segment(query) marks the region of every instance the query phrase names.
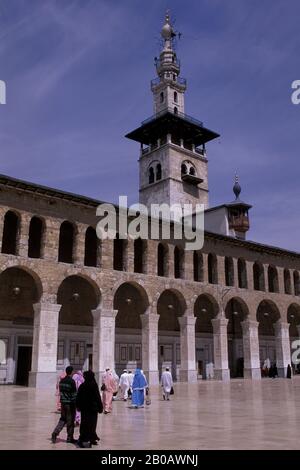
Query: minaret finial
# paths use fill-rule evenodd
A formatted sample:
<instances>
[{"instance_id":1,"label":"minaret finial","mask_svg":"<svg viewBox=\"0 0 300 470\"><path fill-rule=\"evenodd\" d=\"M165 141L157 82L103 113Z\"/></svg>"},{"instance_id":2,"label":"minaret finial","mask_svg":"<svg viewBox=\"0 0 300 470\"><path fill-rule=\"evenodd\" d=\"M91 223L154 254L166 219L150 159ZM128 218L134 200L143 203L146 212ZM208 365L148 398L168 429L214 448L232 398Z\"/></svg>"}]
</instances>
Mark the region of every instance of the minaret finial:
<instances>
[{"instance_id":1,"label":"minaret finial","mask_svg":"<svg viewBox=\"0 0 300 470\"><path fill-rule=\"evenodd\" d=\"M240 199L239 198L239 196L241 192L241 187L239 183L239 178L236 172L235 177L235 183L233 187L233 191L236 197L236 200Z\"/></svg>"}]
</instances>

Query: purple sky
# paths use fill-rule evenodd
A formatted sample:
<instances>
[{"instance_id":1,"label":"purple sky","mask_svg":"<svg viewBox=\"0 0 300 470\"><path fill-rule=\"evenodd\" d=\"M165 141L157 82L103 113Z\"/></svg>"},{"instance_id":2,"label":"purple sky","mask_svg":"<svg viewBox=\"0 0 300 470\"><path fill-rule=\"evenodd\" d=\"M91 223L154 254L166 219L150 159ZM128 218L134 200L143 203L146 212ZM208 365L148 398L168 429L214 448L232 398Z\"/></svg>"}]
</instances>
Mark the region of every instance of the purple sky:
<instances>
[{"instance_id":1,"label":"purple sky","mask_svg":"<svg viewBox=\"0 0 300 470\"><path fill-rule=\"evenodd\" d=\"M253 205L249 239L299 251L300 230L299 203L300 198L299 169L300 106L291 104L291 83L300 77L300 37L299 30L300 0L183 0L141 2L136 0L0 0L0 79L7 83L7 105L0 107L0 173L108 201L116 202L119 194L127 194L131 203L138 200L138 165L139 145L124 138L125 134L138 126L142 120L152 115L152 98L149 80L155 77L153 59L160 51L159 35L166 8L170 7L176 29L183 33L178 48L182 66L181 76L187 77L186 112L204 122L205 126L221 134L221 138L208 145L210 197L210 205L216 205L233 200L232 188L235 170L240 176L242 191L241 198Z\"/></svg>"}]
</instances>

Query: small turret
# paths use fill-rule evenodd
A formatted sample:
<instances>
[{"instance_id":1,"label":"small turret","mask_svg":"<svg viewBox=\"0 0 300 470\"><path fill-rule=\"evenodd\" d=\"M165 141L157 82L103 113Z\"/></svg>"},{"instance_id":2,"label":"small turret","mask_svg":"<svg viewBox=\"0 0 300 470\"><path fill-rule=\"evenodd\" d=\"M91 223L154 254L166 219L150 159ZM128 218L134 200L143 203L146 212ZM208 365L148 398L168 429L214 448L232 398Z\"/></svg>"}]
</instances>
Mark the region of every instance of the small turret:
<instances>
[{"instance_id":1,"label":"small turret","mask_svg":"<svg viewBox=\"0 0 300 470\"><path fill-rule=\"evenodd\" d=\"M249 229L250 227L248 211L252 206L241 201L239 197L241 192L241 187L239 183L239 179L237 175L235 177L235 183L233 187L233 191L235 195L236 199L232 203L228 204L228 213L229 229L234 230L237 238L245 239L245 234Z\"/></svg>"}]
</instances>

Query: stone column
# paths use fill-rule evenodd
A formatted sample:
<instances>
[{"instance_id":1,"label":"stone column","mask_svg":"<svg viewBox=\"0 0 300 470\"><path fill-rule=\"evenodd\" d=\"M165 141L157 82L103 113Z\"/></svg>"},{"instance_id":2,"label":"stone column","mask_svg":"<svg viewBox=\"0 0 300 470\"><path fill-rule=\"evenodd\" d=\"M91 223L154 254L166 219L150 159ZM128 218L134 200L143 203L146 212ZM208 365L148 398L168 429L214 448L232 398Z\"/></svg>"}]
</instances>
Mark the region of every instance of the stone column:
<instances>
[{"instance_id":1,"label":"stone column","mask_svg":"<svg viewBox=\"0 0 300 470\"><path fill-rule=\"evenodd\" d=\"M150 312L140 315L141 320L142 324L142 367L145 374L148 380L149 385L159 385L158 360L158 328L159 314Z\"/></svg>"},{"instance_id":2,"label":"stone column","mask_svg":"<svg viewBox=\"0 0 300 470\"><path fill-rule=\"evenodd\" d=\"M97 380L101 379L101 375L104 373L106 368L108 367L113 370L115 367L115 320L118 310L108 310L100 308L92 311L94 321L93 330L93 366L96 377Z\"/></svg>"},{"instance_id":3,"label":"stone column","mask_svg":"<svg viewBox=\"0 0 300 470\"><path fill-rule=\"evenodd\" d=\"M194 274L193 255L193 251L191 250L185 250L184 255L184 279L189 281L193 281L194 279Z\"/></svg>"},{"instance_id":4,"label":"stone column","mask_svg":"<svg viewBox=\"0 0 300 470\"><path fill-rule=\"evenodd\" d=\"M233 269L234 275L233 286L237 288L239 288L238 273L238 260L235 258L233 258Z\"/></svg>"},{"instance_id":5,"label":"stone column","mask_svg":"<svg viewBox=\"0 0 300 470\"><path fill-rule=\"evenodd\" d=\"M145 268L144 273L150 275L157 275L157 258L158 244L156 240L151 240L144 240L147 244L147 246L145 264Z\"/></svg>"},{"instance_id":6,"label":"stone column","mask_svg":"<svg viewBox=\"0 0 300 470\"><path fill-rule=\"evenodd\" d=\"M246 320L241 323L243 334L243 341L244 363L244 378L261 379L261 375L259 355L259 345L258 330L259 322L252 320Z\"/></svg>"},{"instance_id":7,"label":"stone column","mask_svg":"<svg viewBox=\"0 0 300 470\"><path fill-rule=\"evenodd\" d=\"M175 277L174 268L174 250L175 246L171 244L168 244L168 265L167 270L166 277L173 278Z\"/></svg>"},{"instance_id":8,"label":"stone column","mask_svg":"<svg viewBox=\"0 0 300 470\"><path fill-rule=\"evenodd\" d=\"M217 255L216 257L217 259L217 277L218 281L217 284L225 286L226 285L225 270L225 258L226 257Z\"/></svg>"},{"instance_id":9,"label":"stone column","mask_svg":"<svg viewBox=\"0 0 300 470\"><path fill-rule=\"evenodd\" d=\"M125 269L123 269L127 272L133 273L134 271L134 240L128 238L128 240L124 240L125 247L124 260Z\"/></svg>"},{"instance_id":10,"label":"stone column","mask_svg":"<svg viewBox=\"0 0 300 470\"><path fill-rule=\"evenodd\" d=\"M101 241L101 267L104 269L113 270L113 266L114 246L114 240L112 239L104 239L102 240Z\"/></svg>"},{"instance_id":11,"label":"stone column","mask_svg":"<svg viewBox=\"0 0 300 470\"><path fill-rule=\"evenodd\" d=\"M9 342L7 354L7 372L6 383L13 384L14 382L15 370L16 362L15 358L16 342L16 335L14 334L9 337Z\"/></svg>"},{"instance_id":12,"label":"stone column","mask_svg":"<svg viewBox=\"0 0 300 470\"><path fill-rule=\"evenodd\" d=\"M44 302L33 304L35 314L34 319L33 344L31 369L29 377L29 386L40 388L55 387L57 377L57 352L58 330L58 318L61 305Z\"/></svg>"},{"instance_id":13,"label":"stone column","mask_svg":"<svg viewBox=\"0 0 300 470\"><path fill-rule=\"evenodd\" d=\"M207 284L208 282L208 255L206 253L202 253L203 259L203 282Z\"/></svg>"},{"instance_id":14,"label":"stone column","mask_svg":"<svg viewBox=\"0 0 300 470\"><path fill-rule=\"evenodd\" d=\"M255 264L251 261L246 261L246 266L247 280L248 290L254 290L254 285L253 268L253 264Z\"/></svg>"},{"instance_id":15,"label":"stone column","mask_svg":"<svg viewBox=\"0 0 300 470\"><path fill-rule=\"evenodd\" d=\"M278 274L278 283L279 293L281 294L285 294L284 281L284 268L280 267L277 268Z\"/></svg>"},{"instance_id":16,"label":"stone column","mask_svg":"<svg viewBox=\"0 0 300 470\"><path fill-rule=\"evenodd\" d=\"M44 247L43 251L44 255L44 259L54 261L58 261L59 242L60 228L62 221L50 218L47 218L45 226L44 241Z\"/></svg>"},{"instance_id":17,"label":"stone column","mask_svg":"<svg viewBox=\"0 0 300 470\"><path fill-rule=\"evenodd\" d=\"M75 236L73 252L73 260L74 264L79 265L84 265L85 251L85 236L87 228L87 226L86 225L81 223L77 223L76 230L77 228L77 233L75 233Z\"/></svg>"},{"instance_id":18,"label":"stone column","mask_svg":"<svg viewBox=\"0 0 300 470\"><path fill-rule=\"evenodd\" d=\"M180 325L180 348L181 356L180 377L180 381L188 382L192 383L197 382L196 360L195 357L195 329L196 317L190 315L186 315L178 318Z\"/></svg>"},{"instance_id":19,"label":"stone column","mask_svg":"<svg viewBox=\"0 0 300 470\"><path fill-rule=\"evenodd\" d=\"M278 320L274 325L275 333L276 355L276 361L278 372L279 377L286 377L287 367L288 364L292 365L291 364L290 342L289 335L289 323Z\"/></svg>"},{"instance_id":20,"label":"stone column","mask_svg":"<svg viewBox=\"0 0 300 470\"><path fill-rule=\"evenodd\" d=\"M32 217L31 215L26 213L22 213L20 222L19 235L19 239L17 245L17 254L22 257L28 257L29 234L30 222Z\"/></svg>"},{"instance_id":21,"label":"stone column","mask_svg":"<svg viewBox=\"0 0 300 470\"><path fill-rule=\"evenodd\" d=\"M227 329L228 319L223 316L212 320L213 330L214 352L214 375L216 379L223 380L227 381L230 380L230 374L228 366L228 348Z\"/></svg>"}]
</instances>

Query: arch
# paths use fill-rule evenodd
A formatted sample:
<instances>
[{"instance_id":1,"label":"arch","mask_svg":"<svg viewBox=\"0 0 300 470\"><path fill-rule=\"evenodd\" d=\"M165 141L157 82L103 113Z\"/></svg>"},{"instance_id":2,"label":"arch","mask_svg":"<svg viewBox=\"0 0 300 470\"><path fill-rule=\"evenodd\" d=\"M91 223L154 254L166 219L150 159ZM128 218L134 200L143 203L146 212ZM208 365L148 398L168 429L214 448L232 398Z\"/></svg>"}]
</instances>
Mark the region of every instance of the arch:
<instances>
[{"instance_id":1,"label":"arch","mask_svg":"<svg viewBox=\"0 0 300 470\"><path fill-rule=\"evenodd\" d=\"M147 243L146 241L141 239L142 238L138 238L134 240L134 272L137 273L144 273L145 271L147 252Z\"/></svg>"},{"instance_id":2,"label":"arch","mask_svg":"<svg viewBox=\"0 0 300 470\"><path fill-rule=\"evenodd\" d=\"M75 237L75 228L72 223L68 221L64 221L60 227L59 244L59 248L58 261L61 262L73 264L73 257Z\"/></svg>"},{"instance_id":3,"label":"arch","mask_svg":"<svg viewBox=\"0 0 300 470\"><path fill-rule=\"evenodd\" d=\"M154 170L152 166L151 166L148 171L150 172L148 174L149 178L148 177L149 184L155 183L154 182L155 178L154 174Z\"/></svg>"},{"instance_id":4,"label":"arch","mask_svg":"<svg viewBox=\"0 0 300 470\"><path fill-rule=\"evenodd\" d=\"M265 291L265 283L264 272L264 268L262 264L256 261L253 265L253 278L254 290Z\"/></svg>"},{"instance_id":5,"label":"arch","mask_svg":"<svg viewBox=\"0 0 300 470\"><path fill-rule=\"evenodd\" d=\"M186 303L182 293L175 289L167 289L162 292L158 300L157 305L157 312L159 315L158 329L165 331L172 331L176 332L180 331L180 327L178 319L179 317L183 316L186 309Z\"/></svg>"},{"instance_id":6,"label":"arch","mask_svg":"<svg viewBox=\"0 0 300 470\"><path fill-rule=\"evenodd\" d=\"M42 245L44 230L44 221L40 218L34 215L30 222L29 230L28 247L28 258L42 258Z\"/></svg>"},{"instance_id":7,"label":"arch","mask_svg":"<svg viewBox=\"0 0 300 470\"><path fill-rule=\"evenodd\" d=\"M289 269L284 269L284 288L285 294L290 295L292 293L291 284L291 277Z\"/></svg>"},{"instance_id":8,"label":"arch","mask_svg":"<svg viewBox=\"0 0 300 470\"><path fill-rule=\"evenodd\" d=\"M100 289L94 281L86 276L78 275L72 275L65 278L59 286L57 294L57 301L61 306L59 317L59 323L62 324L70 325L93 326L93 321L92 310L96 309L100 303L101 297Z\"/></svg>"},{"instance_id":9,"label":"arch","mask_svg":"<svg viewBox=\"0 0 300 470\"><path fill-rule=\"evenodd\" d=\"M17 255L17 248L20 226L20 216L15 212L10 210L5 213L4 219L3 233L2 244L2 250L1 250L3 254L8 254Z\"/></svg>"},{"instance_id":10,"label":"arch","mask_svg":"<svg viewBox=\"0 0 300 470\"><path fill-rule=\"evenodd\" d=\"M218 275L217 258L215 254L209 253L208 256L207 260L208 264L208 282L211 284L217 284L218 282Z\"/></svg>"},{"instance_id":11,"label":"arch","mask_svg":"<svg viewBox=\"0 0 300 470\"><path fill-rule=\"evenodd\" d=\"M192 165L189 170L189 174L193 176L197 175L196 174L196 173L195 169Z\"/></svg>"},{"instance_id":12,"label":"arch","mask_svg":"<svg viewBox=\"0 0 300 470\"><path fill-rule=\"evenodd\" d=\"M160 163L158 163L156 167L156 179L157 181L161 180L162 176L162 168Z\"/></svg>"},{"instance_id":13,"label":"arch","mask_svg":"<svg viewBox=\"0 0 300 470\"><path fill-rule=\"evenodd\" d=\"M174 102L177 103L178 101L178 95L176 91L174 91Z\"/></svg>"},{"instance_id":14,"label":"arch","mask_svg":"<svg viewBox=\"0 0 300 470\"><path fill-rule=\"evenodd\" d=\"M85 250L84 265L87 266L93 267L97 267L98 263L98 239L96 231L93 227L91 227L91 226L87 228L85 235Z\"/></svg>"},{"instance_id":15,"label":"arch","mask_svg":"<svg viewBox=\"0 0 300 470\"><path fill-rule=\"evenodd\" d=\"M199 282L203 282L203 256L201 252L199 251L194 251L193 254L193 271L194 281Z\"/></svg>"},{"instance_id":16,"label":"arch","mask_svg":"<svg viewBox=\"0 0 300 470\"><path fill-rule=\"evenodd\" d=\"M10 320L18 324L33 324L34 312L33 305L39 302L43 292L41 280L37 274L26 268L16 266L5 269L0 275L0 320Z\"/></svg>"},{"instance_id":17,"label":"arch","mask_svg":"<svg viewBox=\"0 0 300 470\"><path fill-rule=\"evenodd\" d=\"M257 314L256 316L259 323L258 331L259 335L264 336L274 336L275 332L273 327L274 323L280 319L280 312L278 308L274 302L270 300L262 300L258 306L257 310Z\"/></svg>"},{"instance_id":18,"label":"arch","mask_svg":"<svg viewBox=\"0 0 300 470\"><path fill-rule=\"evenodd\" d=\"M293 303L288 307L287 314L287 322L290 324L289 329L289 334L290 338L299 339L300 333L298 330L297 326L300 327L300 305L295 303Z\"/></svg>"},{"instance_id":19,"label":"arch","mask_svg":"<svg viewBox=\"0 0 300 470\"><path fill-rule=\"evenodd\" d=\"M175 279L183 279L184 277L184 251L182 247L176 246L175 245L174 252L174 275Z\"/></svg>"},{"instance_id":20,"label":"arch","mask_svg":"<svg viewBox=\"0 0 300 470\"><path fill-rule=\"evenodd\" d=\"M216 318L219 312L219 307L218 303L214 297L207 293L199 295L195 302L194 307L194 316L197 318L195 327L196 333L208 333L213 334L213 329L211 321L212 319Z\"/></svg>"},{"instance_id":21,"label":"arch","mask_svg":"<svg viewBox=\"0 0 300 470\"><path fill-rule=\"evenodd\" d=\"M149 301L147 293L143 287L139 284L134 282L125 282L118 287L114 295L114 309L118 311L116 318L116 328L141 329L141 320L140 315L144 314L149 305Z\"/></svg>"},{"instance_id":22,"label":"arch","mask_svg":"<svg viewBox=\"0 0 300 470\"><path fill-rule=\"evenodd\" d=\"M279 292L278 277L278 273L276 267L269 265L268 270L268 284L269 292L273 293L277 292L278 293Z\"/></svg>"},{"instance_id":23,"label":"arch","mask_svg":"<svg viewBox=\"0 0 300 470\"><path fill-rule=\"evenodd\" d=\"M230 257L226 256L224 266L225 264L225 280L226 286L234 286L234 266L232 257Z\"/></svg>"},{"instance_id":24,"label":"arch","mask_svg":"<svg viewBox=\"0 0 300 470\"><path fill-rule=\"evenodd\" d=\"M247 278L247 274L246 263L244 259L240 258L238 260L238 287L247 289L248 285Z\"/></svg>"},{"instance_id":25,"label":"arch","mask_svg":"<svg viewBox=\"0 0 300 470\"><path fill-rule=\"evenodd\" d=\"M113 269L116 270L121 271L125 271L126 269L126 256L127 244L127 240L123 239L120 238L118 233L117 233L113 243Z\"/></svg>"},{"instance_id":26,"label":"arch","mask_svg":"<svg viewBox=\"0 0 300 470\"><path fill-rule=\"evenodd\" d=\"M294 290L294 295L296 296L300 296L300 279L298 270L293 272Z\"/></svg>"},{"instance_id":27,"label":"arch","mask_svg":"<svg viewBox=\"0 0 300 470\"><path fill-rule=\"evenodd\" d=\"M169 250L167 245L162 243L158 243L157 256L157 275L160 276L164 276L164 277L168 276L168 260Z\"/></svg>"},{"instance_id":28,"label":"arch","mask_svg":"<svg viewBox=\"0 0 300 470\"><path fill-rule=\"evenodd\" d=\"M225 317L229 320L227 328L228 334L236 337L241 338L242 336L242 331L241 322L247 318L249 314L249 309L245 301L238 297L232 297L227 303L225 309Z\"/></svg>"}]
</instances>

